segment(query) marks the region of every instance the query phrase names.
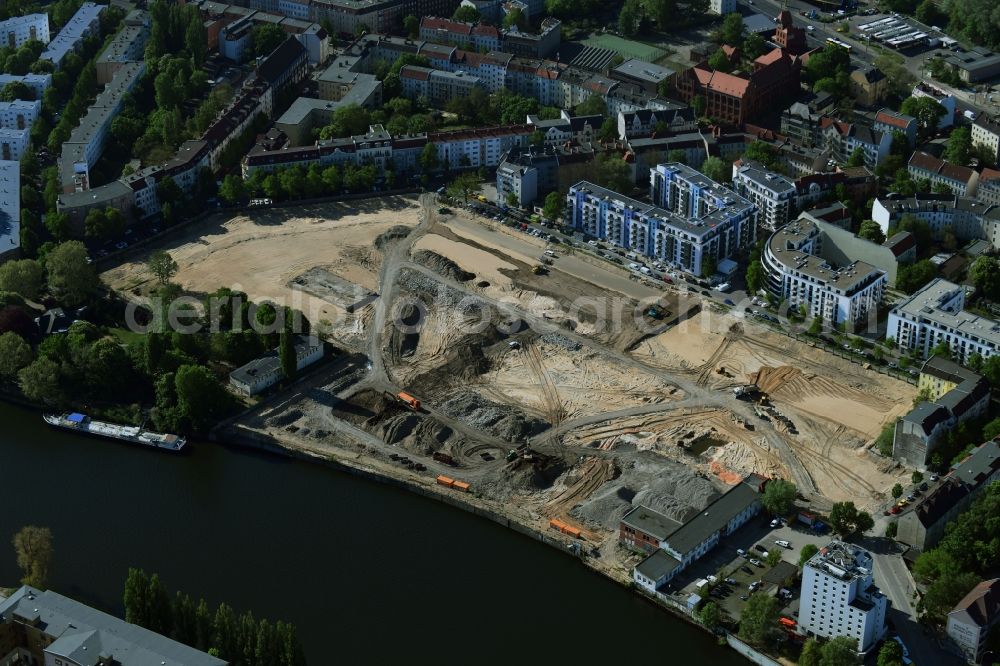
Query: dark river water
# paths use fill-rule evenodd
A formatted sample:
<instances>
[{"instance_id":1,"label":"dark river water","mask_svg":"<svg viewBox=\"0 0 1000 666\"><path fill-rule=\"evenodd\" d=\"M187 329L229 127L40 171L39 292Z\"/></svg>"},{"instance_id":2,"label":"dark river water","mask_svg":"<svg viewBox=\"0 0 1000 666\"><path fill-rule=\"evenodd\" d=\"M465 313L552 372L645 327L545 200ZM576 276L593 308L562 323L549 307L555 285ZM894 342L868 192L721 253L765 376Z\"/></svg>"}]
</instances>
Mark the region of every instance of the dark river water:
<instances>
[{"instance_id":1,"label":"dark river water","mask_svg":"<svg viewBox=\"0 0 1000 666\"><path fill-rule=\"evenodd\" d=\"M746 664L734 652L555 550L480 518L415 495L315 465L212 444L198 444L186 455L176 457L52 430L35 414L0 402L0 487L5 507L0 513L0 586L14 586L19 575L9 539L24 524L48 525L54 533L55 559L51 589L120 615L122 585L129 565L160 573L168 587L276 620L281 618L296 625L312 666L340 663L434 663L438 664L593 663L632 657L668 664Z\"/></svg>"}]
</instances>

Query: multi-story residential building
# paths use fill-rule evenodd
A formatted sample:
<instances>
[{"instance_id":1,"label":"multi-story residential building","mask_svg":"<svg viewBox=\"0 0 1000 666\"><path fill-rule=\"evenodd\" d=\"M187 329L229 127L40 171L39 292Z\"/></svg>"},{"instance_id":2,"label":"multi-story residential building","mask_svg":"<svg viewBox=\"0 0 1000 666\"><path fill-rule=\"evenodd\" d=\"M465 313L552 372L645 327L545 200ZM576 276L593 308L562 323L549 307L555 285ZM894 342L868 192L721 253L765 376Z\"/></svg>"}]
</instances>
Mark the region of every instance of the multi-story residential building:
<instances>
[{"instance_id":1,"label":"multi-story residential building","mask_svg":"<svg viewBox=\"0 0 1000 666\"><path fill-rule=\"evenodd\" d=\"M569 143L588 144L596 140L598 132L604 120L602 115L578 116L572 116L565 110L561 110L559 118L543 120L534 115L529 115L527 119L528 123L544 134L544 146L559 146Z\"/></svg>"},{"instance_id":2,"label":"multi-story residential building","mask_svg":"<svg viewBox=\"0 0 1000 666\"><path fill-rule=\"evenodd\" d=\"M572 185L567 196L568 220L574 228L595 237L697 275L713 272L719 261L733 258L746 251L754 241L756 226L756 208L730 190L723 188L690 168L675 163L662 165L651 171L651 193L654 205L646 204L585 181Z\"/></svg>"},{"instance_id":3,"label":"multi-story residential building","mask_svg":"<svg viewBox=\"0 0 1000 666\"><path fill-rule=\"evenodd\" d=\"M308 54L306 49L295 37L289 36L258 64L256 76L270 87L275 95L288 87L293 86L305 78L309 74L308 61Z\"/></svg>"},{"instance_id":4,"label":"multi-story residential building","mask_svg":"<svg viewBox=\"0 0 1000 666\"><path fill-rule=\"evenodd\" d=\"M256 359L238 368L230 373L230 385L239 393L249 396L255 395L278 383L285 378L279 354L279 350L275 349L265 356ZM301 370L323 358L324 352L323 342L315 336L297 336L294 345L297 370Z\"/></svg>"},{"instance_id":5,"label":"multi-story residential building","mask_svg":"<svg viewBox=\"0 0 1000 666\"><path fill-rule=\"evenodd\" d=\"M803 569L798 620L799 631L806 635L827 638L845 636L856 640L858 653L868 652L886 633L886 616L889 604L886 597L873 583L874 561L870 553L855 545L833 541L808 560Z\"/></svg>"},{"instance_id":6,"label":"multi-story residential building","mask_svg":"<svg viewBox=\"0 0 1000 666\"><path fill-rule=\"evenodd\" d=\"M253 53L253 32L254 22L250 14L223 27L220 32L218 48L219 52L223 57L238 63L244 63Z\"/></svg>"},{"instance_id":7,"label":"multi-story residential building","mask_svg":"<svg viewBox=\"0 0 1000 666\"><path fill-rule=\"evenodd\" d=\"M985 146L995 161L1000 157L1000 124L991 119L984 113L980 113L972 125L971 130L971 137L973 145L980 146Z\"/></svg>"},{"instance_id":8,"label":"multi-story residential building","mask_svg":"<svg viewBox=\"0 0 1000 666\"><path fill-rule=\"evenodd\" d=\"M945 534L946 528L958 514L964 511L979 494L1000 478L1000 444L995 440L990 440L977 447L970 454L954 465L945 478L934 488L915 503L911 510L900 515L897 520L897 540L921 551L933 548Z\"/></svg>"},{"instance_id":9,"label":"multi-story residential building","mask_svg":"<svg viewBox=\"0 0 1000 666\"><path fill-rule=\"evenodd\" d=\"M847 163L856 148L860 148L863 152L866 166L874 167L882 163L890 155L892 137L891 133L883 132L855 123L847 123L824 117L821 121L821 135L823 144L830 152L836 161L843 163Z\"/></svg>"},{"instance_id":10,"label":"multi-story residential building","mask_svg":"<svg viewBox=\"0 0 1000 666\"><path fill-rule=\"evenodd\" d=\"M989 168L983 168L980 173L976 193L976 198L981 202L990 206L1000 206L1000 171Z\"/></svg>"},{"instance_id":11,"label":"multi-story residential building","mask_svg":"<svg viewBox=\"0 0 1000 666\"><path fill-rule=\"evenodd\" d=\"M721 539L732 534L761 511L760 496L768 480L757 475L749 475L725 492L688 520L680 522L643 505L638 505L623 516L619 528L619 541L628 548L651 554L652 558L637 566L633 573L637 582L652 592L713 549ZM664 553L669 559L665 560L658 553Z\"/></svg>"},{"instance_id":12,"label":"multi-story residential building","mask_svg":"<svg viewBox=\"0 0 1000 666\"><path fill-rule=\"evenodd\" d=\"M0 262L18 257L20 246L20 165L18 161L0 160Z\"/></svg>"},{"instance_id":13,"label":"multi-story residential building","mask_svg":"<svg viewBox=\"0 0 1000 666\"><path fill-rule=\"evenodd\" d=\"M325 29L317 23L311 22L302 17L288 18L294 14L302 14L296 7L307 6L305 2L288 2L287 12L278 13L278 5L265 3L255 3L252 9L236 5L220 3L213 0L193 0L190 4L197 5L204 16L209 48L222 52L223 48L235 48L235 45L224 45L220 42L222 31L233 23L248 18L256 25L265 24L276 25L300 41L309 53L309 62L314 65L325 63L332 51L332 46ZM239 57L245 57L246 53L238 53ZM243 48L248 44L244 41Z\"/></svg>"},{"instance_id":14,"label":"multi-story residential building","mask_svg":"<svg viewBox=\"0 0 1000 666\"><path fill-rule=\"evenodd\" d=\"M43 13L36 13L28 15L12 17L4 21L0 21L0 45L15 50L19 48L28 41L38 41L46 45L50 40L50 35L48 14Z\"/></svg>"},{"instance_id":15,"label":"multi-story residential building","mask_svg":"<svg viewBox=\"0 0 1000 666\"><path fill-rule=\"evenodd\" d=\"M739 160L733 163L732 185L736 192L758 207L759 211L758 222L766 228L773 230L785 225L791 218L796 196L796 185L785 176L766 169L761 165L748 160Z\"/></svg>"},{"instance_id":16,"label":"multi-story residential building","mask_svg":"<svg viewBox=\"0 0 1000 666\"><path fill-rule=\"evenodd\" d=\"M716 14L723 15L736 11L736 0L711 0L709 7L709 11Z\"/></svg>"},{"instance_id":17,"label":"multi-story residential building","mask_svg":"<svg viewBox=\"0 0 1000 666\"><path fill-rule=\"evenodd\" d=\"M884 233L905 215L912 215L926 222L930 228L935 238L941 238L944 231L951 231L958 240L965 241L980 239L988 241L995 247L1000 247L1000 207L975 200L950 195L921 194L913 197L901 197L892 195L876 198L872 211L872 219L878 222Z\"/></svg>"},{"instance_id":18,"label":"multi-story residential building","mask_svg":"<svg viewBox=\"0 0 1000 666\"><path fill-rule=\"evenodd\" d=\"M471 49L477 51L489 51L500 50L501 46L500 32L492 25L462 22L433 16L424 16L420 23L419 36L421 40L442 44L450 44L465 49Z\"/></svg>"},{"instance_id":19,"label":"multi-story residential building","mask_svg":"<svg viewBox=\"0 0 1000 666\"><path fill-rule=\"evenodd\" d=\"M85 39L90 36L98 33L100 28L100 15L106 9L107 5L99 5L92 2L84 2L69 21L62 28L56 38L51 41L38 58L52 62L56 69L59 69L65 56L81 48Z\"/></svg>"},{"instance_id":20,"label":"multi-story residential building","mask_svg":"<svg viewBox=\"0 0 1000 666\"><path fill-rule=\"evenodd\" d=\"M792 308L805 307L809 318L818 317L835 325L844 324L851 327L861 323L876 312L881 302L887 282L886 272L865 262L844 257L832 244L823 243L828 236L817 222L804 216L773 233L766 243L761 259L765 275L765 288L780 300L786 300Z\"/></svg>"},{"instance_id":21,"label":"multi-story residential building","mask_svg":"<svg viewBox=\"0 0 1000 666\"><path fill-rule=\"evenodd\" d=\"M963 166L951 164L932 155L916 150L909 159L907 170L913 180L927 179L932 185L947 185L953 194L962 197L975 195L980 175L973 169Z\"/></svg>"},{"instance_id":22,"label":"multi-story residential building","mask_svg":"<svg viewBox=\"0 0 1000 666\"><path fill-rule=\"evenodd\" d=\"M141 664L170 664L174 666L226 666L227 662L173 640L90 607L50 590L43 591L24 585L0 604L0 636L4 637L4 653L0 654L0 664L45 664L49 666L82 666L120 664L124 666L137 666Z\"/></svg>"},{"instance_id":23,"label":"multi-story residential building","mask_svg":"<svg viewBox=\"0 0 1000 666\"><path fill-rule=\"evenodd\" d=\"M878 110L874 119L873 128L877 131L891 135L896 131L901 131L907 138L911 146L916 144L918 124L916 119L910 116L885 108Z\"/></svg>"},{"instance_id":24,"label":"multi-story residential building","mask_svg":"<svg viewBox=\"0 0 1000 666\"><path fill-rule=\"evenodd\" d=\"M30 129L22 129L24 130L5 128L0 128L0 160L7 161L19 161L24 154L28 151L30 143Z\"/></svg>"},{"instance_id":25,"label":"multi-story residential building","mask_svg":"<svg viewBox=\"0 0 1000 666\"><path fill-rule=\"evenodd\" d=\"M0 89L13 82L19 82L23 83L32 89L35 94L35 99L42 99L44 93L51 85L52 74L46 73L44 74L30 74L24 75L0 74Z\"/></svg>"},{"instance_id":26,"label":"multi-story residential building","mask_svg":"<svg viewBox=\"0 0 1000 666\"><path fill-rule=\"evenodd\" d=\"M501 32L502 41L499 50L519 56L537 58L548 58L557 52L561 43L561 22L552 17L546 17L542 21L537 32L520 31L514 26Z\"/></svg>"},{"instance_id":27,"label":"multi-story residential building","mask_svg":"<svg viewBox=\"0 0 1000 666\"><path fill-rule=\"evenodd\" d=\"M63 193L89 189L89 170L97 161L103 152L110 125L121 109L124 102L124 97L136 87L145 72L145 62L130 62L123 66L114 76L111 81L97 97L63 146L59 161L60 179Z\"/></svg>"},{"instance_id":28,"label":"multi-story residential building","mask_svg":"<svg viewBox=\"0 0 1000 666\"><path fill-rule=\"evenodd\" d=\"M433 106L443 106L452 99L457 99L468 96L474 88L483 88L481 81L478 77L468 75L463 72L449 72L411 65L407 65L400 69L399 77L403 95L410 99L425 97Z\"/></svg>"},{"instance_id":29,"label":"multi-story residential building","mask_svg":"<svg viewBox=\"0 0 1000 666\"><path fill-rule=\"evenodd\" d=\"M649 137L655 134L672 135L685 132L694 132L697 128L697 124L694 111L690 106L675 104L670 108L661 110L647 109L628 112L621 112L617 113L618 136L619 140L631 140Z\"/></svg>"},{"instance_id":30,"label":"multi-story residential building","mask_svg":"<svg viewBox=\"0 0 1000 666\"><path fill-rule=\"evenodd\" d=\"M989 383L981 376L947 359L932 358L923 364L920 375L919 388L929 397L919 403L896 423L893 442L893 458L911 466L923 468L927 465L935 449L941 444L943 435L959 424L983 416L987 410L990 396Z\"/></svg>"},{"instance_id":31,"label":"multi-story residential building","mask_svg":"<svg viewBox=\"0 0 1000 666\"><path fill-rule=\"evenodd\" d=\"M783 111L780 121L780 132L793 142L801 146L810 147L818 146L823 143L822 132L822 115L814 112L805 104L796 102Z\"/></svg>"},{"instance_id":32,"label":"multi-story residential building","mask_svg":"<svg viewBox=\"0 0 1000 666\"><path fill-rule=\"evenodd\" d=\"M148 12L137 9L132 11L126 16L123 27L99 57L96 63L97 80L100 85L105 85L110 82L114 75L125 63L143 60L144 49L151 33L151 18Z\"/></svg>"},{"instance_id":33,"label":"multi-story residential building","mask_svg":"<svg viewBox=\"0 0 1000 666\"><path fill-rule=\"evenodd\" d=\"M0 128L14 129L19 130L30 129L40 113L41 109L41 100L35 100L29 101L17 100L10 102L0 102Z\"/></svg>"},{"instance_id":34,"label":"multi-story residential building","mask_svg":"<svg viewBox=\"0 0 1000 666\"><path fill-rule=\"evenodd\" d=\"M330 123L334 113L339 107L355 104L363 108L372 109L382 104L382 83L370 74L359 74L350 90L341 99L334 101L302 97L297 98L285 112L278 119L275 124L278 129L285 133L291 146L300 146L314 143L313 129Z\"/></svg>"},{"instance_id":35,"label":"multi-story residential building","mask_svg":"<svg viewBox=\"0 0 1000 666\"><path fill-rule=\"evenodd\" d=\"M536 200L559 188L560 161L565 158L565 154L552 149L514 149L505 155L501 163L497 168L496 177L497 205L509 205L516 198L515 206L527 208Z\"/></svg>"},{"instance_id":36,"label":"multi-story residential building","mask_svg":"<svg viewBox=\"0 0 1000 666\"><path fill-rule=\"evenodd\" d=\"M651 95L656 95L663 84L669 85L676 73L674 70L637 59L628 59L609 71L609 77L616 80L639 87Z\"/></svg>"},{"instance_id":37,"label":"multi-story residential building","mask_svg":"<svg viewBox=\"0 0 1000 666\"><path fill-rule=\"evenodd\" d=\"M954 358L965 365L973 353L985 357L995 354L1000 347L1000 324L993 320L964 311L965 288L939 278L930 282L908 298L901 301L890 311L886 336L893 338L900 349L919 352L924 358L928 357L935 346L942 342L948 344Z\"/></svg>"},{"instance_id":38,"label":"multi-story residential building","mask_svg":"<svg viewBox=\"0 0 1000 666\"><path fill-rule=\"evenodd\" d=\"M530 125L515 125L515 126L492 128L479 128L432 133L427 136L428 143L432 143L438 149L438 161L443 168L452 169L491 167L498 165L504 154L516 147L527 147L529 137L533 130Z\"/></svg>"},{"instance_id":39,"label":"multi-story residential building","mask_svg":"<svg viewBox=\"0 0 1000 666\"><path fill-rule=\"evenodd\" d=\"M880 69L871 66L854 69L851 73L849 83L849 89L850 93L860 105L870 107L880 104L889 94L889 80Z\"/></svg>"},{"instance_id":40,"label":"multi-story residential building","mask_svg":"<svg viewBox=\"0 0 1000 666\"><path fill-rule=\"evenodd\" d=\"M982 581L962 599L947 616L946 632L952 644L952 648L970 664L978 664L984 655L990 630L1000 621L1000 578Z\"/></svg>"}]
</instances>

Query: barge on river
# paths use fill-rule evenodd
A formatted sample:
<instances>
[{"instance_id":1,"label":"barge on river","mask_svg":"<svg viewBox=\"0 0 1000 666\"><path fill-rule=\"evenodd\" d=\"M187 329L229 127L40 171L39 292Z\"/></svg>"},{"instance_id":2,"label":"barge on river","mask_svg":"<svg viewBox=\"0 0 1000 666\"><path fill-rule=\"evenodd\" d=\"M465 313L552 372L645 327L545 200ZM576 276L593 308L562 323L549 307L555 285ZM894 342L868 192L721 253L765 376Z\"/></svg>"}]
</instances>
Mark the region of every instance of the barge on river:
<instances>
[{"instance_id":1,"label":"barge on river","mask_svg":"<svg viewBox=\"0 0 1000 666\"><path fill-rule=\"evenodd\" d=\"M68 413L60 415L48 414L43 416L45 422L52 426L99 437L112 439L169 452L180 452L185 447L187 442L185 438L177 435L152 432L139 427L122 425L93 420L85 415L78 413Z\"/></svg>"}]
</instances>

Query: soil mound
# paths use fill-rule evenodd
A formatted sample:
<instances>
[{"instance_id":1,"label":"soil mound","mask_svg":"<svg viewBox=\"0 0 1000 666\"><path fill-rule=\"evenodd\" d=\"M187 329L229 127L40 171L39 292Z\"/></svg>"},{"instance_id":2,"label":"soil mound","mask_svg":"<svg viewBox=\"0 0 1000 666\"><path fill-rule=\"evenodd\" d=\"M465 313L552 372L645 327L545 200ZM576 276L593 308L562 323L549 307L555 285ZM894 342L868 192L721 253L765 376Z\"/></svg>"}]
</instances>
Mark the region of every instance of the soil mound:
<instances>
[{"instance_id":1,"label":"soil mound","mask_svg":"<svg viewBox=\"0 0 1000 666\"><path fill-rule=\"evenodd\" d=\"M413 254L414 261L436 272L449 279L461 282L466 282L471 280L476 277L474 273L469 272L462 269L452 260L445 257L431 250L419 250Z\"/></svg>"},{"instance_id":2,"label":"soil mound","mask_svg":"<svg viewBox=\"0 0 1000 666\"><path fill-rule=\"evenodd\" d=\"M472 390L461 390L440 406L441 411L473 427L487 432L497 437L510 442L518 442L544 429L546 425L543 421L527 417L521 410L511 406L493 402Z\"/></svg>"},{"instance_id":3,"label":"soil mound","mask_svg":"<svg viewBox=\"0 0 1000 666\"><path fill-rule=\"evenodd\" d=\"M796 380L802 376L802 372L797 368L790 366L770 367L772 366L763 366L756 372L749 375L750 382L755 383L763 393L777 393L783 386Z\"/></svg>"},{"instance_id":4,"label":"soil mound","mask_svg":"<svg viewBox=\"0 0 1000 666\"><path fill-rule=\"evenodd\" d=\"M395 242L404 238L410 233L410 228L403 225L397 225L390 228L375 238L373 245L376 249L382 252Z\"/></svg>"}]
</instances>

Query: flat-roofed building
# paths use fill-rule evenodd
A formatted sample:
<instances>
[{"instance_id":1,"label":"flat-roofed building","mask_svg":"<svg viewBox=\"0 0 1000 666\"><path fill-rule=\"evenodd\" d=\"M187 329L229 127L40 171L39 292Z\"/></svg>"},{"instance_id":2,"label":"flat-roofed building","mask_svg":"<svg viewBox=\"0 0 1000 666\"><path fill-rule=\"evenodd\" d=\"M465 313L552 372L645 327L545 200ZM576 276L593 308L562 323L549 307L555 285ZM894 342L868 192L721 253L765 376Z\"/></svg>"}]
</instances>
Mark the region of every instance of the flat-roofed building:
<instances>
[{"instance_id":1,"label":"flat-roofed building","mask_svg":"<svg viewBox=\"0 0 1000 666\"><path fill-rule=\"evenodd\" d=\"M783 175L766 169L760 164L747 160L740 160L733 164L732 184L736 192L758 207L760 211L758 222L763 226L772 230L784 225L790 220L795 202L796 194L795 184Z\"/></svg>"},{"instance_id":2,"label":"flat-roofed building","mask_svg":"<svg viewBox=\"0 0 1000 666\"><path fill-rule=\"evenodd\" d=\"M0 263L18 256L20 248L20 164L16 161L0 160Z\"/></svg>"},{"instance_id":3,"label":"flat-roofed building","mask_svg":"<svg viewBox=\"0 0 1000 666\"><path fill-rule=\"evenodd\" d=\"M1000 123L990 119L986 113L980 113L971 126L971 138L974 145L981 146L985 146L995 161L1000 157Z\"/></svg>"},{"instance_id":4,"label":"flat-roofed building","mask_svg":"<svg viewBox=\"0 0 1000 666\"><path fill-rule=\"evenodd\" d=\"M248 396L256 395L286 378L277 348L267 355L249 362L230 373L230 383L233 388L240 393ZM313 336L297 336L294 346L297 370L301 370L323 358L324 351L323 341Z\"/></svg>"},{"instance_id":5,"label":"flat-roofed building","mask_svg":"<svg viewBox=\"0 0 1000 666\"><path fill-rule=\"evenodd\" d=\"M0 128L0 160L9 161L19 161L28 150L30 145L30 128L22 129Z\"/></svg>"},{"instance_id":6,"label":"flat-roofed building","mask_svg":"<svg viewBox=\"0 0 1000 666\"><path fill-rule=\"evenodd\" d=\"M37 118L41 111L41 101L36 99L31 101L17 100L9 102L0 102L0 128L20 130L30 129Z\"/></svg>"},{"instance_id":7,"label":"flat-roofed building","mask_svg":"<svg viewBox=\"0 0 1000 666\"><path fill-rule=\"evenodd\" d=\"M44 13L35 13L22 16L16 16L0 22L0 46L15 50L29 41L38 41L44 44L48 44L50 40L49 17Z\"/></svg>"},{"instance_id":8,"label":"flat-roofed building","mask_svg":"<svg viewBox=\"0 0 1000 666\"><path fill-rule=\"evenodd\" d=\"M483 88L482 83L478 77L469 75L463 72L448 72L418 66L408 65L400 69L399 78L404 96L410 99L415 99L421 96L426 97L433 106L443 106L452 99L460 98L468 96L474 87Z\"/></svg>"},{"instance_id":9,"label":"flat-roofed building","mask_svg":"<svg viewBox=\"0 0 1000 666\"><path fill-rule=\"evenodd\" d=\"M119 69L127 63L143 60L145 46L151 33L151 17L147 11L135 9L126 16L123 27L108 46L97 59L96 66L98 84L105 85L110 82Z\"/></svg>"},{"instance_id":10,"label":"flat-roofed building","mask_svg":"<svg viewBox=\"0 0 1000 666\"><path fill-rule=\"evenodd\" d=\"M60 68L63 60L68 54L76 51L82 47L84 40L90 36L98 33L100 28L100 17L107 6L89 2L84 2L69 21L62 28L56 38L49 42L47 48L38 58L52 62L56 69Z\"/></svg>"}]
</instances>

